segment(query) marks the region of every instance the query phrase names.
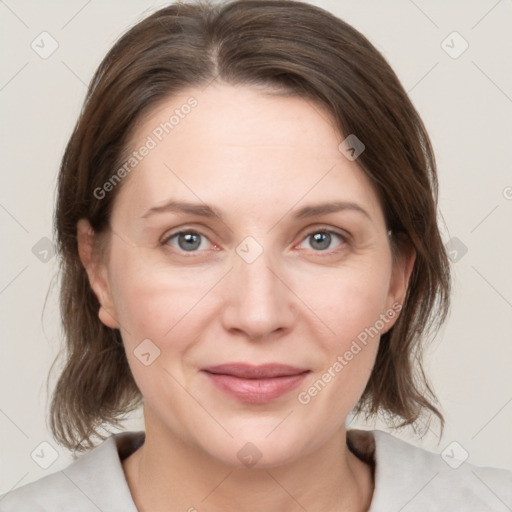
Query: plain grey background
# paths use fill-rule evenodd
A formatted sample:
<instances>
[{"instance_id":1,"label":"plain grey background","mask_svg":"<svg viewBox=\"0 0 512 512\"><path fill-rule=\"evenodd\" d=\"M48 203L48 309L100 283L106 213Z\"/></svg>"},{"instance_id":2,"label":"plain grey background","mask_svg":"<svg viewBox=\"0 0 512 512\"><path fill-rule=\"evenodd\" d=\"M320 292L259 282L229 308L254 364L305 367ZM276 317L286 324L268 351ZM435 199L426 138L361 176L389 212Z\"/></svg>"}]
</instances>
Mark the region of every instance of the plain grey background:
<instances>
[{"instance_id":1,"label":"plain grey background","mask_svg":"<svg viewBox=\"0 0 512 512\"><path fill-rule=\"evenodd\" d=\"M512 52L512 0L433 1L421 0L318 0L310 3L324 7L358 28L388 59L423 118L432 139L438 162L440 182L440 208L447 225L442 229L452 257L455 283L451 316L426 354L426 367L448 423L441 440L433 429L421 440L410 431L394 432L397 436L441 454L447 462L455 455L477 464L512 468L512 444L510 440L512 421L512 269L512 175L509 164L512 159L512 77L510 59ZM114 41L130 26L166 2L74 0L65 2L52 1L0 0L1 42L3 61L0 71L1 149L0 227L2 240L0 275L0 319L2 331L0 370L0 447L1 453L0 494L68 465L72 457L54 442L45 422L48 402L46 377L61 342L56 289L49 294L43 316L43 304L57 268L52 252L52 216L59 161L75 123L91 76ZM142 429L139 413L128 421L126 428Z\"/></svg>"}]
</instances>

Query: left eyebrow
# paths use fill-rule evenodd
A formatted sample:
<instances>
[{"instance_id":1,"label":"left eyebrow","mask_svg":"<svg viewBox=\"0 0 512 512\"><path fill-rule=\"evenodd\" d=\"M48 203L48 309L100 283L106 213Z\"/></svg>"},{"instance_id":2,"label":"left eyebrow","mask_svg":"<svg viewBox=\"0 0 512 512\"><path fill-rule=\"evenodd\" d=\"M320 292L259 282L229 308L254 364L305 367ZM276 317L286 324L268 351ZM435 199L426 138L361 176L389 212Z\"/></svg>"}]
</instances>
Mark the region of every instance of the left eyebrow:
<instances>
[{"instance_id":1,"label":"left eyebrow","mask_svg":"<svg viewBox=\"0 0 512 512\"><path fill-rule=\"evenodd\" d=\"M344 201L335 201L337 202L324 203L308 205L294 212L293 217L297 219L302 219L322 215L346 210L358 212L362 214L371 220L369 213L357 203Z\"/></svg>"}]
</instances>

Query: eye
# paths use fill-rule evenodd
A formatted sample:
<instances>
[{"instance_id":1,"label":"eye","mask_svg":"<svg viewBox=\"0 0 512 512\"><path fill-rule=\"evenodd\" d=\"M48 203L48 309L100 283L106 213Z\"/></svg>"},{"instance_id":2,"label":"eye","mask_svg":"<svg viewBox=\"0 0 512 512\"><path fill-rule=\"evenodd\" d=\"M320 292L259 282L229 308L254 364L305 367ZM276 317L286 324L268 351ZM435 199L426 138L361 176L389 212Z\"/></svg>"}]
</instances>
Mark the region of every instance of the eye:
<instances>
[{"instance_id":1,"label":"eye","mask_svg":"<svg viewBox=\"0 0 512 512\"><path fill-rule=\"evenodd\" d=\"M310 247L314 249L317 252L326 252L330 247L332 250L332 243L337 239L342 242L338 244L338 248L341 247L347 243L347 237L339 233L335 232L331 230L323 229L318 229L318 230L310 232L303 240L301 244L298 248L305 248L301 247L305 242L310 241ZM336 251L336 248L333 249Z\"/></svg>"},{"instance_id":2,"label":"eye","mask_svg":"<svg viewBox=\"0 0 512 512\"><path fill-rule=\"evenodd\" d=\"M205 240L210 241L207 237L195 231L179 231L165 238L162 243L164 245L170 245L177 250L187 252L201 252L197 250L201 247L205 250Z\"/></svg>"}]
</instances>

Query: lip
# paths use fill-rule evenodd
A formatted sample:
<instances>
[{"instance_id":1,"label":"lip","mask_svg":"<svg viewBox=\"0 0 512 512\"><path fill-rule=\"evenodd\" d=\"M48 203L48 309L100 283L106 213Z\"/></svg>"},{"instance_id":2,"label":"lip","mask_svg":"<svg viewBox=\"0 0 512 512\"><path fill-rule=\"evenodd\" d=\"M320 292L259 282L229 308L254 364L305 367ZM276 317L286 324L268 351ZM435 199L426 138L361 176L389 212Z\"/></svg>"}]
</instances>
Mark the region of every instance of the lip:
<instances>
[{"instance_id":1,"label":"lip","mask_svg":"<svg viewBox=\"0 0 512 512\"><path fill-rule=\"evenodd\" d=\"M300 385L310 370L281 364L266 364L257 366L244 363L231 363L204 368L201 370L216 387L225 393L241 401L251 403L265 403L276 399Z\"/></svg>"}]
</instances>

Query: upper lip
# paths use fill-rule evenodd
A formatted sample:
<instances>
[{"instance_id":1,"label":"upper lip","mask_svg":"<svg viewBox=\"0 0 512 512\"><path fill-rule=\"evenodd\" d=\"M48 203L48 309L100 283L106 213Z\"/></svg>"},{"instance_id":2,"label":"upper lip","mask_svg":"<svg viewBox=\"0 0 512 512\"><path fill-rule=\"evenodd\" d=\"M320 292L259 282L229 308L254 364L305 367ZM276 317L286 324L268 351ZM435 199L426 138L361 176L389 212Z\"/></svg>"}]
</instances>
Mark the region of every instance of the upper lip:
<instances>
[{"instance_id":1,"label":"upper lip","mask_svg":"<svg viewBox=\"0 0 512 512\"><path fill-rule=\"evenodd\" d=\"M253 365L246 363L229 363L227 364L217 365L203 368L202 370L209 373L236 376L234 377L249 379L257 379L281 377L301 374L310 371L307 369L275 363L259 365Z\"/></svg>"}]
</instances>

